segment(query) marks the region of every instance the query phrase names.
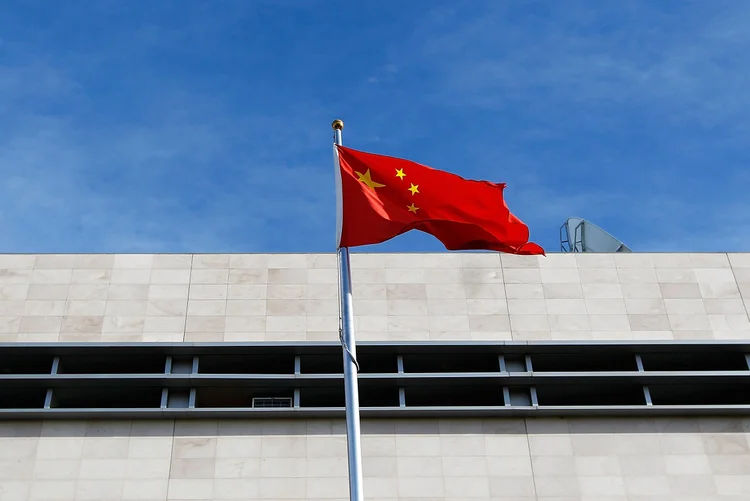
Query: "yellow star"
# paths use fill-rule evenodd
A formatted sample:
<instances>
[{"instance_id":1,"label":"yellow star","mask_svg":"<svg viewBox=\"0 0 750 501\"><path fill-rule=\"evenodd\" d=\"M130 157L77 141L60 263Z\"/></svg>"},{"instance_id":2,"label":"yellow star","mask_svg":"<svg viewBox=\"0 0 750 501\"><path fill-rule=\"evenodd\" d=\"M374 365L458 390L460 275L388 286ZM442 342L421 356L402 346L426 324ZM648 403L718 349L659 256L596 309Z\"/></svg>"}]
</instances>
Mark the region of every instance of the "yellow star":
<instances>
[{"instance_id":1,"label":"yellow star","mask_svg":"<svg viewBox=\"0 0 750 501\"><path fill-rule=\"evenodd\" d=\"M415 213L416 214L419 209L418 206L417 208L413 202L410 206L407 206L407 209L411 212Z\"/></svg>"},{"instance_id":2,"label":"yellow star","mask_svg":"<svg viewBox=\"0 0 750 501\"><path fill-rule=\"evenodd\" d=\"M396 176L400 178L399 179L403 180L403 179L406 175L403 171L403 169L396 169Z\"/></svg>"},{"instance_id":3,"label":"yellow star","mask_svg":"<svg viewBox=\"0 0 750 501\"><path fill-rule=\"evenodd\" d=\"M370 171L369 169L363 174L359 172L355 172L359 178L359 180L370 188L374 190L375 188L384 187L385 185L376 182L372 180Z\"/></svg>"},{"instance_id":4,"label":"yellow star","mask_svg":"<svg viewBox=\"0 0 750 501\"><path fill-rule=\"evenodd\" d=\"M411 191L412 195L419 193L418 185L415 185L410 183L411 185L411 187L407 190L410 191Z\"/></svg>"}]
</instances>

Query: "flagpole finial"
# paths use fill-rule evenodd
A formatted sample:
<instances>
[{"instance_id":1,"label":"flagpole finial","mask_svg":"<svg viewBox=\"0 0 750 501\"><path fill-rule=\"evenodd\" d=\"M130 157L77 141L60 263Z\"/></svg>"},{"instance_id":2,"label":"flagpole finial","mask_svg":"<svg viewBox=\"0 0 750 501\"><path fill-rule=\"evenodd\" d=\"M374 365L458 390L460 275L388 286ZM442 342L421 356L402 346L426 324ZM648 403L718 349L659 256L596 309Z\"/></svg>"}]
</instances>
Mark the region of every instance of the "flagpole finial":
<instances>
[{"instance_id":1,"label":"flagpole finial","mask_svg":"<svg viewBox=\"0 0 750 501\"><path fill-rule=\"evenodd\" d=\"M332 122L332 128L335 130L343 130L344 126L344 122L342 120L338 119L337 119Z\"/></svg>"}]
</instances>

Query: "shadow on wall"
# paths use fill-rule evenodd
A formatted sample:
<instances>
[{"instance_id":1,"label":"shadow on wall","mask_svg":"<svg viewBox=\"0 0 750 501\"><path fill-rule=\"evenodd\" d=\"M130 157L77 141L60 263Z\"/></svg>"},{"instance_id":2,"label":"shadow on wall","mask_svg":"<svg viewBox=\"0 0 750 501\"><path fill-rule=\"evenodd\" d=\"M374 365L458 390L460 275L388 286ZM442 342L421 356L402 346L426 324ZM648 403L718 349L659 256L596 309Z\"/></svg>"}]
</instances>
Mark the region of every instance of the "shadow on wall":
<instances>
[{"instance_id":1,"label":"shadow on wall","mask_svg":"<svg viewBox=\"0 0 750 501\"><path fill-rule=\"evenodd\" d=\"M656 434L697 434L750 433L750 417L665 417L649 418L635 417L567 418L428 419L367 419L362 421L362 435L514 435ZM47 421L0 421L0 438L23 437L119 437L264 436L280 435L341 436L345 434L345 420L316 419L304 420L257 420L228 419L224 420L192 420L74 421L55 420Z\"/></svg>"}]
</instances>

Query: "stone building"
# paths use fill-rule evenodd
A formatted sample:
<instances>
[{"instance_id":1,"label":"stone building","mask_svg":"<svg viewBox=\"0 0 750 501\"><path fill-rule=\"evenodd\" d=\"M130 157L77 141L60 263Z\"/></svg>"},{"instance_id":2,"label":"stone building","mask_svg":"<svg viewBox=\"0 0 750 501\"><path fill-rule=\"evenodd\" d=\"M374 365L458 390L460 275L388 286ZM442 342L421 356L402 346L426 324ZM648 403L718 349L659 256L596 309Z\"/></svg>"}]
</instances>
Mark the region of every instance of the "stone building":
<instances>
[{"instance_id":1,"label":"stone building","mask_svg":"<svg viewBox=\"0 0 750 501\"><path fill-rule=\"evenodd\" d=\"M540 258L480 253L352 254L363 427L362 441L366 499L374 501L480 500L485 501L748 501L750 491L750 254L555 254ZM338 343L337 274L334 254L197 255L0 255L0 501L105 500L348 500L340 347Z\"/></svg>"}]
</instances>

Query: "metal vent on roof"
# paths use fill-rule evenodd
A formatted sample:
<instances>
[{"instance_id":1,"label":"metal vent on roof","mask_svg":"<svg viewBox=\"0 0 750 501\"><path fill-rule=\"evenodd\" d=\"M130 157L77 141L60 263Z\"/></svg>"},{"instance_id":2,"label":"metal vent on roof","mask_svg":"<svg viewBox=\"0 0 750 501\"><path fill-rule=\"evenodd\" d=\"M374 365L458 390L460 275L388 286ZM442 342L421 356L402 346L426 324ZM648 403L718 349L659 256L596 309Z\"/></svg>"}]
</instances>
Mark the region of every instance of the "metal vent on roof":
<instances>
[{"instance_id":1,"label":"metal vent on roof","mask_svg":"<svg viewBox=\"0 0 750 501\"><path fill-rule=\"evenodd\" d=\"M252 398L252 408L288 408L292 407L292 398L284 397L264 397L260 398Z\"/></svg>"}]
</instances>

